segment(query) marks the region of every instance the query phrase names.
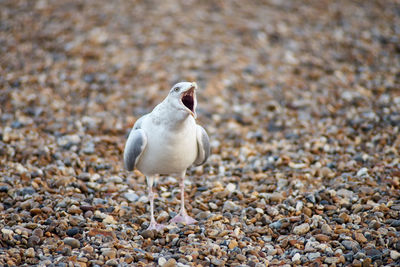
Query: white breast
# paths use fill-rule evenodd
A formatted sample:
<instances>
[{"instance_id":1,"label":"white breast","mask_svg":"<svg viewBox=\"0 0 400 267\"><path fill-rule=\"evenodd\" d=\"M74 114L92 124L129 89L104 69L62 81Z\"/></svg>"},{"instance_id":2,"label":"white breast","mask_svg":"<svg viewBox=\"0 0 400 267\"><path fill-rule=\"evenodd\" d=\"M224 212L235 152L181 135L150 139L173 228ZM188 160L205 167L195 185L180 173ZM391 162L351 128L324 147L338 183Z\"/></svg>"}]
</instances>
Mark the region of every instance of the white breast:
<instances>
[{"instance_id":1,"label":"white breast","mask_svg":"<svg viewBox=\"0 0 400 267\"><path fill-rule=\"evenodd\" d=\"M155 123L150 119L143 122L142 128L146 133L148 139L147 146L141 156L136 168L146 175L163 174L169 175L174 174L180 174L186 170L191 165L192 165L197 156L196 124L192 116L188 116L179 129L169 128L165 123Z\"/></svg>"}]
</instances>

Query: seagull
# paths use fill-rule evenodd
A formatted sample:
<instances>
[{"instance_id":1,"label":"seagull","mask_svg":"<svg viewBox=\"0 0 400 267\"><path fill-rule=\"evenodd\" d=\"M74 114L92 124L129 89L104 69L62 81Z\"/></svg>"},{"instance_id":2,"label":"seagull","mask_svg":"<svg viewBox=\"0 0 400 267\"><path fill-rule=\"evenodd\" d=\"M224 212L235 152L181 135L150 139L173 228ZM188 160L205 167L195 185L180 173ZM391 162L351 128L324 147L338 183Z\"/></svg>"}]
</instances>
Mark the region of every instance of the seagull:
<instances>
[{"instance_id":1,"label":"seagull","mask_svg":"<svg viewBox=\"0 0 400 267\"><path fill-rule=\"evenodd\" d=\"M149 113L143 116L136 121L130 133L125 146L124 153L124 165L127 170L131 171L136 168L146 176L148 187L148 196L150 203L150 208L151 218L148 230L160 230L165 226L156 222L154 215L154 198L153 185L154 179L161 175L176 175L180 178L179 183L181 192L181 207L179 213L170 221L175 223L192 224L198 222L188 215L184 204L184 179L187 168L193 164L197 166L201 165L205 163L210 154L209 138L205 129L196 123L196 108L197 104L196 93L198 87L195 82L181 82L174 85L169 92L168 96Z\"/></svg>"}]
</instances>

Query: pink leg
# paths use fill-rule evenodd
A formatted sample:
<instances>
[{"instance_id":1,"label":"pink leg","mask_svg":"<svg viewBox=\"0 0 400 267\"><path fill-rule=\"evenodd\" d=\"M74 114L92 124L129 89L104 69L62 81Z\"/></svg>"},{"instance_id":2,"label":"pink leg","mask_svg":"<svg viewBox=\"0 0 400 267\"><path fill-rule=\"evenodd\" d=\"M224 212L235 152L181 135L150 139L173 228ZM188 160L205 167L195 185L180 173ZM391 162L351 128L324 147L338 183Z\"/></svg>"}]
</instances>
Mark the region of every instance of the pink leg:
<instances>
[{"instance_id":1,"label":"pink leg","mask_svg":"<svg viewBox=\"0 0 400 267\"><path fill-rule=\"evenodd\" d=\"M183 174L180 180L181 199L181 208L179 213L172 219L171 218L171 222L175 223L192 224L196 223L197 221L193 218L188 215L184 206L184 176Z\"/></svg>"},{"instance_id":2,"label":"pink leg","mask_svg":"<svg viewBox=\"0 0 400 267\"><path fill-rule=\"evenodd\" d=\"M150 201L150 208L151 218L149 228L148 226L147 230L152 230L154 229L158 231L164 228L165 226L162 224L157 223L154 217L154 193L152 188L153 184L153 177L149 177L147 178L148 184L148 197Z\"/></svg>"}]
</instances>

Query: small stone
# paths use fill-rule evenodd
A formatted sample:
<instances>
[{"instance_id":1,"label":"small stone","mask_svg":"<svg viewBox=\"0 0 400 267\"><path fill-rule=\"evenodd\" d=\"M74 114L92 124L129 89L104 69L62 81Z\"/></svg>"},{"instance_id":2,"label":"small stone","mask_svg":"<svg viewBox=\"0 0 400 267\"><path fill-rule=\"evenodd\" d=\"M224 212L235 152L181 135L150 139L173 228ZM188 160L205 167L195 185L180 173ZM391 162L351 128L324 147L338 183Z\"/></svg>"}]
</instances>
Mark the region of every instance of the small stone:
<instances>
[{"instance_id":1,"label":"small stone","mask_svg":"<svg viewBox=\"0 0 400 267\"><path fill-rule=\"evenodd\" d=\"M285 198L282 193L278 192L273 192L275 193L264 193L259 195L271 201L272 202L280 202L284 200Z\"/></svg>"},{"instance_id":2,"label":"small stone","mask_svg":"<svg viewBox=\"0 0 400 267\"><path fill-rule=\"evenodd\" d=\"M211 261L212 264L218 266L222 266L226 263L224 261L217 258L213 257Z\"/></svg>"},{"instance_id":3,"label":"small stone","mask_svg":"<svg viewBox=\"0 0 400 267\"><path fill-rule=\"evenodd\" d=\"M226 187L226 189L230 192L234 192L236 189L236 185L232 183L229 183Z\"/></svg>"},{"instance_id":4,"label":"small stone","mask_svg":"<svg viewBox=\"0 0 400 267\"><path fill-rule=\"evenodd\" d=\"M370 258L366 258L362 263L362 267L370 267L372 262L372 259Z\"/></svg>"},{"instance_id":5,"label":"small stone","mask_svg":"<svg viewBox=\"0 0 400 267\"><path fill-rule=\"evenodd\" d=\"M30 210L30 214L33 216L37 215L42 213L42 210L39 208L34 208Z\"/></svg>"},{"instance_id":6,"label":"small stone","mask_svg":"<svg viewBox=\"0 0 400 267\"><path fill-rule=\"evenodd\" d=\"M167 211L163 210L164 211L161 211L159 215L157 217L157 221L160 222L166 221L169 217L169 213Z\"/></svg>"},{"instance_id":7,"label":"small stone","mask_svg":"<svg viewBox=\"0 0 400 267\"><path fill-rule=\"evenodd\" d=\"M10 189L10 186L8 185L1 185L0 187L0 191L1 193L5 193L9 191L8 190Z\"/></svg>"},{"instance_id":8,"label":"small stone","mask_svg":"<svg viewBox=\"0 0 400 267\"><path fill-rule=\"evenodd\" d=\"M82 248L82 252L83 250L84 252L89 254L93 253L94 249L91 245L87 244L86 246Z\"/></svg>"},{"instance_id":9,"label":"small stone","mask_svg":"<svg viewBox=\"0 0 400 267\"><path fill-rule=\"evenodd\" d=\"M359 177L365 176L368 175L368 169L364 167L362 168L358 171L356 175Z\"/></svg>"},{"instance_id":10,"label":"small stone","mask_svg":"<svg viewBox=\"0 0 400 267\"><path fill-rule=\"evenodd\" d=\"M300 253L295 253L295 254L292 258L292 262L296 263L297 264L301 263L300 262L301 255L300 254Z\"/></svg>"},{"instance_id":11,"label":"small stone","mask_svg":"<svg viewBox=\"0 0 400 267\"><path fill-rule=\"evenodd\" d=\"M255 209L257 213L264 214L264 210L260 208L257 208Z\"/></svg>"},{"instance_id":12,"label":"small stone","mask_svg":"<svg viewBox=\"0 0 400 267\"><path fill-rule=\"evenodd\" d=\"M382 257L383 253L379 250L375 248L370 248L365 250L366 254L368 257L369 258L374 261L376 260L380 260Z\"/></svg>"},{"instance_id":13,"label":"small stone","mask_svg":"<svg viewBox=\"0 0 400 267\"><path fill-rule=\"evenodd\" d=\"M356 259L360 259L358 260L362 259L361 260L366 258L366 254L360 251L358 252L354 255L355 260Z\"/></svg>"},{"instance_id":14,"label":"small stone","mask_svg":"<svg viewBox=\"0 0 400 267\"><path fill-rule=\"evenodd\" d=\"M208 211L201 211L203 212L198 212L200 213L196 214L196 219L199 220L204 220L210 217L211 213Z\"/></svg>"},{"instance_id":15,"label":"small stone","mask_svg":"<svg viewBox=\"0 0 400 267\"><path fill-rule=\"evenodd\" d=\"M125 192L124 196L128 201L132 202L136 202L139 198L139 197L136 193L130 192L126 193Z\"/></svg>"},{"instance_id":16,"label":"small stone","mask_svg":"<svg viewBox=\"0 0 400 267\"><path fill-rule=\"evenodd\" d=\"M345 241L342 241L342 244L346 249L351 250L358 249L359 245L356 241L347 240L343 240Z\"/></svg>"},{"instance_id":17,"label":"small stone","mask_svg":"<svg viewBox=\"0 0 400 267\"><path fill-rule=\"evenodd\" d=\"M362 264L358 259L354 259L352 263L352 266L355 267L361 267L362 265Z\"/></svg>"},{"instance_id":18,"label":"small stone","mask_svg":"<svg viewBox=\"0 0 400 267\"><path fill-rule=\"evenodd\" d=\"M341 188L343 189L340 189L336 192L337 196L344 198L350 199L354 197L354 192L346 189Z\"/></svg>"},{"instance_id":19,"label":"small stone","mask_svg":"<svg viewBox=\"0 0 400 267\"><path fill-rule=\"evenodd\" d=\"M72 228L67 230L66 233L68 236L72 237L77 234L79 233L79 228L75 227Z\"/></svg>"},{"instance_id":20,"label":"small stone","mask_svg":"<svg viewBox=\"0 0 400 267\"><path fill-rule=\"evenodd\" d=\"M324 261L325 263L330 264L336 264L339 260L339 258L337 257L326 257Z\"/></svg>"},{"instance_id":21,"label":"small stone","mask_svg":"<svg viewBox=\"0 0 400 267\"><path fill-rule=\"evenodd\" d=\"M118 266L118 261L115 259L111 259L107 261L106 262L105 264L109 266Z\"/></svg>"},{"instance_id":22,"label":"small stone","mask_svg":"<svg viewBox=\"0 0 400 267\"><path fill-rule=\"evenodd\" d=\"M304 223L300 225L299 225L295 227L294 226L293 232L294 234L299 235L303 235L310 231L310 225L308 223Z\"/></svg>"},{"instance_id":23,"label":"small stone","mask_svg":"<svg viewBox=\"0 0 400 267\"><path fill-rule=\"evenodd\" d=\"M33 247L39 244L40 244L40 238L38 237L39 236L33 235L29 237L28 242L28 246Z\"/></svg>"},{"instance_id":24,"label":"small stone","mask_svg":"<svg viewBox=\"0 0 400 267\"><path fill-rule=\"evenodd\" d=\"M215 203L211 202L210 201L209 205L212 210L214 210L218 209L218 207Z\"/></svg>"},{"instance_id":25,"label":"small stone","mask_svg":"<svg viewBox=\"0 0 400 267\"><path fill-rule=\"evenodd\" d=\"M27 248L29 249L25 250L24 254L26 257L31 258L35 257L35 250L31 247L32 248Z\"/></svg>"},{"instance_id":26,"label":"small stone","mask_svg":"<svg viewBox=\"0 0 400 267\"><path fill-rule=\"evenodd\" d=\"M39 228L37 228L33 230L32 235L36 236L40 238L44 237L43 236L43 230Z\"/></svg>"},{"instance_id":27,"label":"small stone","mask_svg":"<svg viewBox=\"0 0 400 267\"><path fill-rule=\"evenodd\" d=\"M155 235L153 230L143 230L141 233L142 237L146 239L149 238L153 239Z\"/></svg>"},{"instance_id":28,"label":"small stone","mask_svg":"<svg viewBox=\"0 0 400 267\"><path fill-rule=\"evenodd\" d=\"M14 234L14 231L10 229L3 228L1 231L2 233L6 235L10 235Z\"/></svg>"},{"instance_id":29,"label":"small stone","mask_svg":"<svg viewBox=\"0 0 400 267\"><path fill-rule=\"evenodd\" d=\"M304 207L304 203L301 201L297 201L296 204L296 211L300 211L298 212L302 211L303 207Z\"/></svg>"},{"instance_id":30,"label":"small stone","mask_svg":"<svg viewBox=\"0 0 400 267\"><path fill-rule=\"evenodd\" d=\"M126 254L128 255L125 255L124 260L125 263L130 264L134 261L134 259L130 254Z\"/></svg>"},{"instance_id":31,"label":"small stone","mask_svg":"<svg viewBox=\"0 0 400 267\"><path fill-rule=\"evenodd\" d=\"M315 239L321 242L328 242L330 239L330 237L326 235L322 234L318 234L313 237L317 238Z\"/></svg>"},{"instance_id":32,"label":"small stone","mask_svg":"<svg viewBox=\"0 0 400 267\"><path fill-rule=\"evenodd\" d=\"M117 221L115 220L113 216L109 215L108 215L103 219L103 223L108 224L117 224Z\"/></svg>"},{"instance_id":33,"label":"small stone","mask_svg":"<svg viewBox=\"0 0 400 267\"><path fill-rule=\"evenodd\" d=\"M311 252L313 253L309 253L308 252L307 257L310 261L313 261L321 256L322 255L318 252Z\"/></svg>"},{"instance_id":34,"label":"small stone","mask_svg":"<svg viewBox=\"0 0 400 267\"><path fill-rule=\"evenodd\" d=\"M170 258L162 267L175 267L176 265L176 260L174 258Z\"/></svg>"},{"instance_id":35,"label":"small stone","mask_svg":"<svg viewBox=\"0 0 400 267\"><path fill-rule=\"evenodd\" d=\"M400 252L399 252L395 250L391 250L390 253L390 255L391 259L396 260L400 258Z\"/></svg>"},{"instance_id":36,"label":"small stone","mask_svg":"<svg viewBox=\"0 0 400 267\"><path fill-rule=\"evenodd\" d=\"M67 212L71 214L81 214L82 212L82 211L78 206L74 205L70 206L72 207L69 207Z\"/></svg>"},{"instance_id":37,"label":"small stone","mask_svg":"<svg viewBox=\"0 0 400 267\"><path fill-rule=\"evenodd\" d=\"M309 217L313 216L312 215L312 210L311 209L307 207L303 207L302 212Z\"/></svg>"},{"instance_id":38,"label":"small stone","mask_svg":"<svg viewBox=\"0 0 400 267\"><path fill-rule=\"evenodd\" d=\"M344 222L345 223L349 222L350 220L350 216L346 213L342 212L344 213L339 214L339 218L341 218Z\"/></svg>"},{"instance_id":39,"label":"small stone","mask_svg":"<svg viewBox=\"0 0 400 267\"><path fill-rule=\"evenodd\" d=\"M333 231L332 230L330 226L328 224L324 223L321 227L322 233L326 235L331 235Z\"/></svg>"},{"instance_id":40,"label":"small stone","mask_svg":"<svg viewBox=\"0 0 400 267\"><path fill-rule=\"evenodd\" d=\"M65 237L63 241L64 243L65 244L71 246L71 248L78 248L80 247L80 243L79 240L76 239L71 237L66 237L66 239Z\"/></svg>"},{"instance_id":41,"label":"small stone","mask_svg":"<svg viewBox=\"0 0 400 267\"><path fill-rule=\"evenodd\" d=\"M268 206L267 209L267 214L271 216L277 216L279 214L279 210L276 208L272 206Z\"/></svg>"},{"instance_id":42,"label":"small stone","mask_svg":"<svg viewBox=\"0 0 400 267\"><path fill-rule=\"evenodd\" d=\"M240 206L239 206L233 202L228 200L228 201L225 202L223 207L223 211L238 211L240 208Z\"/></svg>"},{"instance_id":43,"label":"small stone","mask_svg":"<svg viewBox=\"0 0 400 267\"><path fill-rule=\"evenodd\" d=\"M282 222L279 220L277 221L270 224L269 223L269 227L276 229L280 229L282 226Z\"/></svg>"},{"instance_id":44,"label":"small stone","mask_svg":"<svg viewBox=\"0 0 400 267\"><path fill-rule=\"evenodd\" d=\"M390 226L395 227L400 227L400 220L393 220L390 222Z\"/></svg>"},{"instance_id":45,"label":"small stone","mask_svg":"<svg viewBox=\"0 0 400 267\"><path fill-rule=\"evenodd\" d=\"M94 154L95 152L95 144L93 142L90 142L86 143L83 147L82 152L86 154Z\"/></svg>"},{"instance_id":46,"label":"small stone","mask_svg":"<svg viewBox=\"0 0 400 267\"><path fill-rule=\"evenodd\" d=\"M229 243L228 248L232 250L233 249L238 246L238 242L235 240L231 240Z\"/></svg>"},{"instance_id":47,"label":"small stone","mask_svg":"<svg viewBox=\"0 0 400 267\"><path fill-rule=\"evenodd\" d=\"M167 261L164 257L160 257L158 260L158 265L160 266L164 266L164 265Z\"/></svg>"},{"instance_id":48,"label":"small stone","mask_svg":"<svg viewBox=\"0 0 400 267\"><path fill-rule=\"evenodd\" d=\"M368 241L363 234L359 232L355 232L354 235L355 240L360 243L364 243Z\"/></svg>"},{"instance_id":49,"label":"small stone","mask_svg":"<svg viewBox=\"0 0 400 267\"><path fill-rule=\"evenodd\" d=\"M243 255L242 254L238 254L237 256L236 254L236 258L240 261L242 262L246 261L247 258Z\"/></svg>"},{"instance_id":50,"label":"small stone","mask_svg":"<svg viewBox=\"0 0 400 267\"><path fill-rule=\"evenodd\" d=\"M109 257L107 258L112 259L116 257L116 253L117 253L116 249L112 248L103 248L101 249L103 257Z\"/></svg>"}]
</instances>

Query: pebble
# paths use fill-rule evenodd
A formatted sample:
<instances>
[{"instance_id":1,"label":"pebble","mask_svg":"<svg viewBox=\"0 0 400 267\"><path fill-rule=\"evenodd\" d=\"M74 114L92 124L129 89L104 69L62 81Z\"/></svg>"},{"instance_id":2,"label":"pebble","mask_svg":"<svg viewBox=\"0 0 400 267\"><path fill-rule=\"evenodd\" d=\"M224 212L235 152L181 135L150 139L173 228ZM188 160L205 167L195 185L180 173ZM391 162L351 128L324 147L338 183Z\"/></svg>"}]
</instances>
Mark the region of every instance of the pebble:
<instances>
[{"instance_id":1,"label":"pebble","mask_svg":"<svg viewBox=\"0 0 400 267\"><path fill-rule=\"evenodd\" d=\"M354 236L355 240L360 243L364 243L369 241L364 237L364 235L362 233L356 232L355 231Z\"/></svg>"},{"instance_id":2,"label":"pebble","mask_svg":"<svg viewBox=\"0 0 400 267\"><path fill-rule=\"evenodd\" d=\"M330 264L335 264L339 262L339 258L337 257L326 257L324 261L325 263Z\"/></svg>"},{"instance_id":3,"label":"pebble","mask_svg":"<svg viewBox=\"0 0 400 267\"><path fill-rule=\"evenodd\" d=\"M321 227L322 233L326 235L331 235L333 231L332 231L331 227L327 224L323 224Z\"/></svg>"},{"instance_id":4,"label":"pebble","mask_svg":"<svg viewBox=\"0 0 400 267\"><path fill-rule=\"evenodd\" d=\"M167 261L164 257L160 257L158 260L158 265L160 266L164 266L165 265Z\"/></svg>"},{"instance_id":5,"label":"pebble","mask_svg":"<svg viewBox=\"0 0 400 267\"><path fill-rule=\"evenodd\" d=\"M295 254L292 258L292 262L297 264L301 263L300 262L301 255L299 253L295 253Z\"/></svg>"},{"instance_id":6,"label":"pebble","mask_svg":"<svg viewBox=\"0 0 400 267\"><path fill-rule=\"evenodd\" d=\"M109 257L107 258L111 259L115 258L117 253L116 249L112 248L103 248L101 249L102 255L105 257Z\"/></svg>"},{"instance_id":7,"label":"pebble","mask_svg":"<svg viewBox=\"0 0 400 267\"><path fill-rule=\"evenodd\" d=\"M81 214L82 212L82 211L78 206L74 205L72 205L72 206L68 208L68 213L73 214Z\"/></svg>"},{"instance_id":8,"label":"pebble","mask_svg":"<svg viewBox=\"0 0 400 267\"><path fill-rule=\"evenodd\" d=\"M111 260L107 260L105 263L105 265L112 266L118 266L119 264L117 260L115 259L109 259Z\"/></svg>"},{"instance_id":9,"label":"pebble","mask_svg":"<svg viewBox=\"0 0 400 267\"><path fill-rule=\"evenodd\" d=\"M279 219L279 221L274 222L270 224L269 223L269 227L277 229L280 229L282 227L282 223Z\"/></svg>"},{"instance_id":10,"label":"pebble","mask_svg":"<svg viewBox=\"0 0 400 267\"><path fill-rule=\"evenodd\" d=\"M33 235L29 237L28 240L28 246L33 247L34 247L40 244L41 240L39 239L41 238L36 235Z\"/></svg>"},{"instance_id":11,"label":"pebble","mask_svg":"<svg viewBox=\"0 0 400 267\"><path fill-rule=\"evenodd\" d=\"M233 202L228 200L228 201L225 202L223 207L223 211L228 211L232 212L237 211L240 209L240 206L239 206Z\"/></svg>"},{"instance_id":12,"label":"pebble","mask_svg":"<svg viewBox=\"0 0 400 267\"><path fill-rule=\"evenodd\" d=\"M230 192L234 192L236 189L236 185L232 183L228 183L226 187L226 189Z\"/></svg>"},{"instance_id":13,"label":"pebble","mask_svg":"<svg viewBox=\"0 0 400 267\"><path fill-rule=\"evenodd\" d=\"M176 260L174 258L170 258L162 267L173 267L177 266Z\"/></svg>"},{"instance_id":14,"label":"pebble","mask_svg":"<svg viewBox=\"0 0 400 267\"><path fill-rule=\"evenodd\" d=\"M72 228L67 230L66 233L68 236L72 237L77 234L79 233L79 228L75 227Z\"/></svg>"},{"instance_id":15,"label":"pebble","mask_svg":"<svg viewBox=\"0 0 400 267\"><path fill-rule=\"evenodd\" d=\"M24 253L25 257L31 258L35 257L35 250L33 248L30 248L26 249Z\"/></svg>"},{"instance_id":16,"label":"pebble","mask_svg":"<svg viewBox=\"0 0 400 267\"><path fill-rule=\"evenodd\" d=\"M365 168L361 168L360 171L359 169L356 175L360 177L367 175L368 175L368 169L364 167Z\"/></svg>"},{"instance_id":17,"label":"pebble","mask_svg":"<svg viewBox=\"0 0 400 267\"><path fill-rule=\"evenodd\" d=\"M128 201L132 202L136 202L139 198L139 197L136 193L130 192L126 193L125 192L124 196Z\"/></svg>"},{"instance_id":18,"label":"pebble","mask_svg":"<svg viewBox=\"0 0 400 267\"><path fill-rule=\"evenodd\" d=\"M321 255L319 252L314 252L312 253L307 253L307 258L311 261L313 261L322 256Z\"/></svg>"},{"instance_id":19,"label":"pebble","mask_svg":"<svg viewBox=\"0 0 400 267\"><path fill-rule=\"evenodd\" d=\"M391 250L390 253L390 255L391 259L396 260L398 260L400 257L400 252L399 252L395 250Z\"/></svg>"},{"instance_id":20,"label":"pebble","mask_svg":"<svg viewBox=\"0 0 400 267\"><path fill-rule=\"evenodd\" d=\"M155 236L155 234L153 230L145 230L141 232L141 234L143 237L144 238L149 238L153 239Z\"/></svg>"},{"instance_id":21,"label":"pebble","mask_svg":"<svg viewBox=\"0 0 400 267\"><path fill-rule=\"evenodd\" d=\"M231 240L229 243L228 248L232 250L233 249L237 247L238 246L238 242L235 240Z\"/></svg>"},{"instance_id":22,"label":"pebble","mask_svg":"<svg viewBox=\"0 0 400 267\"><path fill-rule=\"evenodd\" d=\"M63 239L64 244L71 246L71 248L78 248L80 247L80 243L79 240L76 239L71 237L67 237Z\"/></svg>"},{"instance_id":23,"label":"pebble","mask_svg":"<svg viewBox=\"0 0 400 267\"><path fill-rule=\"evenodd\" d=\"M294 226L293 232L294 234L299 235L303 235L309 232L310 230L310 225L308 223L304 223L300 225L299 225L295 227Z\"/></svg>"},{"instance_id":24,"label":"pebble","mask_svg":"<svg viewBox=\"0 0 400 267\"><path fill-rule=\"evenodd\" d=\"M342 245L348 250L357 250L359 248L359 244L355 241L348 240L344 240L343 242L342 240Z\"/></svg>"},{"instance_id":25,"label":"pebble","mask_svg":"<svg viewBox=\"0 0 400 267\"><path fill-rule=\"evenodd\" d=\"M331 240L332 239L328 236L323 234L316 234L318 235L314 235L315 239L321 242L327 242Z\"/></svg>"}]
</instances>

